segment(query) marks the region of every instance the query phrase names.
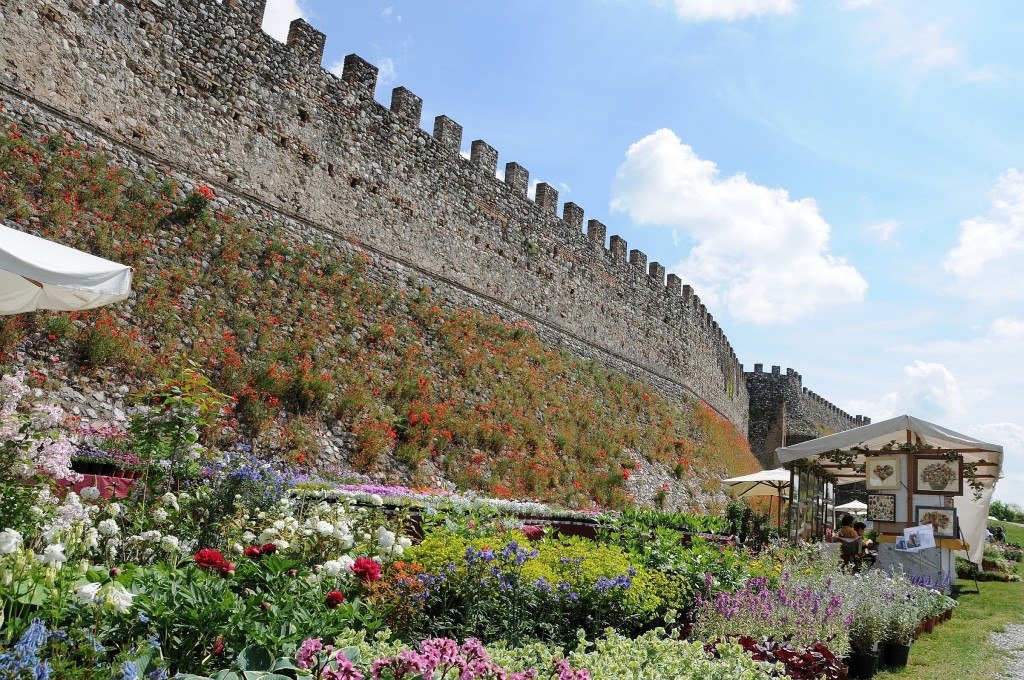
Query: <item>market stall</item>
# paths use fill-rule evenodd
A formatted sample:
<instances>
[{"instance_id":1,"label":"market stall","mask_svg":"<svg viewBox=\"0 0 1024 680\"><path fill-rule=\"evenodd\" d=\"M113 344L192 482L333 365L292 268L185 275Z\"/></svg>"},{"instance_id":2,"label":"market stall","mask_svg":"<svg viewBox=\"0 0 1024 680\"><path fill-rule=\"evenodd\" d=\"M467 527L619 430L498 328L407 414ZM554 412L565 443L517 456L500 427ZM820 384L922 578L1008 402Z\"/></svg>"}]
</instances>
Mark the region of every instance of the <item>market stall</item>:
<instances>
[{"instance_id":1,"label":"market stall","mask_svg":"<svg viewBox=\"0 0 1024 680\"><path fill-rule=\"evenodd\" d=\"M933 581L947 581L955 572L954 555L962 550L971 562L981 563L990 500L1002 466L1002 446L985 442L911 416L905 415L775 450L780 461L793 471L794 502L791 507L790 532L791 539L820 536L817 520L831 505L827 487L830 481L840 485L863 481L867 489L867 518L880 533L879 565L890 567L900 563L911 574ZM798 493L804 479L807 485L821 493Z\"/></svg>"}]
</instances>

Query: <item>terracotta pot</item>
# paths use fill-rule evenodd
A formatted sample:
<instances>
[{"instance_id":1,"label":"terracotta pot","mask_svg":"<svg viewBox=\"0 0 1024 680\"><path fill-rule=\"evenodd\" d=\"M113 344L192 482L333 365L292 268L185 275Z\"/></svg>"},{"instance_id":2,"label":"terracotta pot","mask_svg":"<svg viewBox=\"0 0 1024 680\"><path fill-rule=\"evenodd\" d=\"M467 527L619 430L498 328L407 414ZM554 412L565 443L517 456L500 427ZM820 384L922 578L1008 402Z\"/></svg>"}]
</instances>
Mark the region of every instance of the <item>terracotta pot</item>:
<instances>
[{"instance_id":1,"label":"terracotta pot","mask_svg":"<svg viewBox=\"0 0 1024 680\"><path fill-rule=\"evenodd\" d=\"M927 617L924 621L924 632L928 633L932 633L935 625L933 617Z\"/></svg>"},{"instance_id":2,"label":"terracotta pot","mask_svg":"<svg viewBox=\"0 0 1024 680\"><path fill-rule=\"evenodd\" d=\"M943 616L945 620L949 620L952 618L953 612L953 608L951 607L945 611Z\"/></svg>"}]
</instances>

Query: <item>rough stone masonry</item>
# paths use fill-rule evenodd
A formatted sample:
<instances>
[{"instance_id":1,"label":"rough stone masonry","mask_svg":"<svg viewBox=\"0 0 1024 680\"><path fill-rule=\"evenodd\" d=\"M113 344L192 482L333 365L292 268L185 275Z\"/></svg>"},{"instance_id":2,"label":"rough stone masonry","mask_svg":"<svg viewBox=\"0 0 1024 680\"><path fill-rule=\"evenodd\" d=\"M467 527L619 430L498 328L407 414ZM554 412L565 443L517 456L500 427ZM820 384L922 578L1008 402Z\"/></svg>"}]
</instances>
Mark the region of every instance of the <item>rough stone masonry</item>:
<instances>
[{"instance_id":1,"label":"rough stone masonry","mask_svg":"<svg viewBox=\"0 0 1024 680\"><path fill-rule=\"evenodd\" d=\"M745 432L750 411L748 378L723 332L689 285L615 235L606 242L606 226L594 218L585 223L582 207L566 202L558 216L558 191L541 182L532 201L526 195L530 173L516 162L505 163L504 181L496 178L499 152L480 139L470 143L470 158L462 157L462 127L448 116L437 116L429 133L421 128L422 100L404 87L394 88L389 108L375 101L377 69L356 55L347 56L340 79L321 66L325 36L301 19L292 22L285 45L260 30L266 0L0 0L0 92L9 114L55 119L79 138L97 140L143 166L159 165L214 186L220 195L269 210L286 224L300 224L366 248L380 267L425 278L449 299L530 322L546 341L620 369L674 397L699 397ZM835 424L851 428L857 423L848 416Z\"/></svg>"}]
</instances>

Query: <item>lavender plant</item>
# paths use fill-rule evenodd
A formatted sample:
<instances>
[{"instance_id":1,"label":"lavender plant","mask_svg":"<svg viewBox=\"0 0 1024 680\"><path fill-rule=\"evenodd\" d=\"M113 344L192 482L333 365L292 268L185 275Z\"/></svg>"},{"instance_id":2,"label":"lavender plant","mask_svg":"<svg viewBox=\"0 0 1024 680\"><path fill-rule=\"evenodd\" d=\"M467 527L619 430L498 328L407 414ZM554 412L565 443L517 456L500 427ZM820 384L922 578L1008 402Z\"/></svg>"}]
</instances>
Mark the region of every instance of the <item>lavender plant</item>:
<instances>
[{"instance_id":1,"label":"lavender plant","mask_svg":"<svg viewBox=\"0 0 1024 680\"><path fill-rule=\"evenodd\" d=\"M837 654L843 654L850 649L846 631L853 618L844 610L843 599L832 587L820 588L815 579L802 580L799 576L786 572L777 587L771 586L766 576L750 578L743 587L731 592L723 590L712 592L710 585L696 611L692 634L698 640L710 642L741 634L760 639L771 638L788 641L799 647L808 648L818 642L825 644Z\"/></svg>"}]
</instances>

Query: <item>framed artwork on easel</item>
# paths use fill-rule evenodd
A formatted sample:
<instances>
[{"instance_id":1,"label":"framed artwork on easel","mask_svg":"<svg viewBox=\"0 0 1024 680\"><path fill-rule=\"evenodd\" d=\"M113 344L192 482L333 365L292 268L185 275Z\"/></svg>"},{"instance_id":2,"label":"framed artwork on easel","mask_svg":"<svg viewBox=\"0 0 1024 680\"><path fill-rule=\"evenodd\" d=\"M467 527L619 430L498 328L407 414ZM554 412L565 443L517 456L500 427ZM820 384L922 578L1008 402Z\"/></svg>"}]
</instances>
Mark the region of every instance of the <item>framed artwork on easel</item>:
<instances>
[{"instance_id":1,"label":"framed artwork on easel","mask_svg":"<svg viewBox=\"0 0 1024 680\"><path fill-rule=\"evenodd\" d=\"M915 509L917 525L931 524L936 538L955 538L957 534L957 510L938 506L917 506Z\"/></svg>"}]
</instances>

